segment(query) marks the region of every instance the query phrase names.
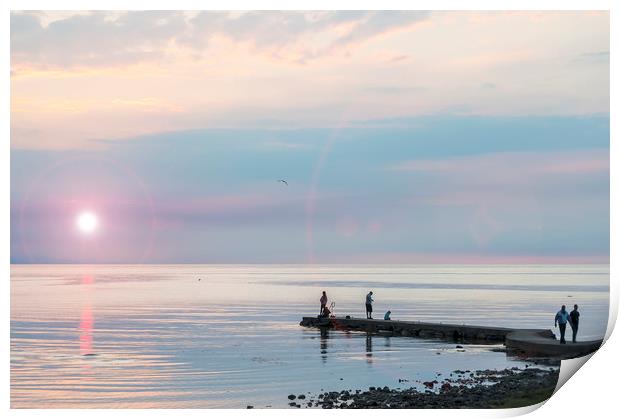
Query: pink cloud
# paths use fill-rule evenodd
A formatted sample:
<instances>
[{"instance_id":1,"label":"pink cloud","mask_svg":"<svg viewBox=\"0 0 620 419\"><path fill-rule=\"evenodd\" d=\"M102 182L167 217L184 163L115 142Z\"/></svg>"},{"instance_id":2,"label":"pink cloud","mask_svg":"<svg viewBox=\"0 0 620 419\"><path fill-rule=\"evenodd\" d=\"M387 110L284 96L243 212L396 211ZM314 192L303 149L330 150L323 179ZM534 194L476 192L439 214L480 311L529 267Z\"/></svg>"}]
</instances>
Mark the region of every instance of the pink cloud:
<instances>
[{"instance_id":1,"label":"pink cloud","mask_svg":"<svg viewBox=\"0 0 620 419\"><path fill-rule=\"evenodd\" d=\"M358 254L347 256L339 256L338 261L342 263L366 263L389 264L516 264L604 264L609 263L609 255L591 255L569 256L541 255L529 254L531 255L497 255L478 253L424 253L420 252L402 253L395 252L393 253L380 253ZM319 262L330 262L328 261L320 260Z\"/></svg>"},{"instance_id":2,"label":"pink cloud","mask_svg":"<svg viewBox=\"0 0 620 419\"><path fill-rule=\"evenodd\" d=\"M179 213L201 213L205 215L215 213L224 213L234 211L262 208L274 207L287 204L288 203L305 202L303 197L283 197L276 194L232 194L228 195L216 195L200 198L186 199L181 202L163 202L159 203L158 208L167 211L173 211Z\"/></svg>"},{"instance_id":3,"label":"pink cloud","mask_svg":"<svg viewBox=\"0 0 620 419\"><path fill-rule=\"evenodd\" d=\"M559 174L577 174L600 173L609 172L610 166L609 155L598 158L592 158L584 160L563 161L561 162L550 163L540 169L540 173Z\"/></svg>"},{"instance_id":4,"label":"pink cloud","mask_svg":"<svg viewBox=\"0 0 620 419\"><path fill-rule=\"evenodd\" d=\"M504 152L481 154L468 156L429 160L414 160L403 162L389 168L391 170L406 172L425 172L438 175L465 176L485 179L491 182L495 180L503 181L554 174L575 175L590 173L604 173L609 172L609 150L583 150L585 151L531 152Z\"/></svg>"}]
</instances>

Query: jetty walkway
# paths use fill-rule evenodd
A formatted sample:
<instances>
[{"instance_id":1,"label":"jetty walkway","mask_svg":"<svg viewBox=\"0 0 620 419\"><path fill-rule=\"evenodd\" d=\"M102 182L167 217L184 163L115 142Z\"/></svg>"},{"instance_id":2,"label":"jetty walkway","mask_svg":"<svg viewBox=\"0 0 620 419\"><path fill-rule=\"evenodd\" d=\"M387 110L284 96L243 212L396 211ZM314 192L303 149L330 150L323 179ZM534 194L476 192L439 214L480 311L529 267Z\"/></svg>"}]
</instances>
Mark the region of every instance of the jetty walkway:
<instances>
[{"instance_id":1,"label":"jetty walkway","mask_svg":"<svg viewBox=\"0 0 620 419\"><path fill-rule=\"evenodd\" d=\"M455 341L482 343L503 343L509 351L517 352L527 356L536 357L549 357L561 359L569 359L587 355L597 350L602 344L602 340L588 341L573 343L560 344L551 330L539 329L517 329L511 328L434 323L406 321L354 318L348 316L328 318L303 317L300 326L309 327L327 328L350 331L363 331L369 333L388 333L392 335L436 339L445 339Z\"/></svg>"}]
</instances>

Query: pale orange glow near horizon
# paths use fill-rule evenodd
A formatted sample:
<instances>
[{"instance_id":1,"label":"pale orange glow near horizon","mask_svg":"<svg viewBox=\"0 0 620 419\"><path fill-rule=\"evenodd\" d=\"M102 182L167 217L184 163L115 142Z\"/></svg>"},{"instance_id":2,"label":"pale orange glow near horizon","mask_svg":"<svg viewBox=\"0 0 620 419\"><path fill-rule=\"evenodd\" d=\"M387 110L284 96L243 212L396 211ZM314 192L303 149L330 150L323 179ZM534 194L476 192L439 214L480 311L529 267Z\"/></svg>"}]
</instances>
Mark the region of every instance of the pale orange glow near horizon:
<instances>
[{"instance_id":1,"label":"pale orange glow near horizon","mask_svg":"<svg viewBox=\"0 0 620 419\"><path fill-rule=\"evenodd\" d=\"M31 149L96 149L98 140L130 138L164 131L258 126L266 120L277 126L328 126L342 122L340 109L347 114L348 122L379 118L393 118L446 112L483 115L588 114L609 112L607 77L601 77L600 68L609 49L609 15L572 12L517 13L436 12L388 17L370 12L344 17L321 12L270 14L234 13L209 16L193 22L196 13L162 14L156 26L148 15L130 23L135 31L124 35L122 45L96 45L100 37L94 34L90 48L81 43L54 42L55 31L48 23L61 26L73 17L65 12L42 12L35 18L27 12L13 12L11 24L11 99L12 147ZM111 31L115 20L131 19L131 13L85 14L72 30L88 34L92 20ZM39 27L35 35L23 21L34 18ZM584 37L573 27L583 28L590 36ZM164 24L171 25L165 34L160 33ZM303 28L289 26L298 19ZM41 36L41 42L32 41L33 36Z\"/></svg>"}]
</instances>

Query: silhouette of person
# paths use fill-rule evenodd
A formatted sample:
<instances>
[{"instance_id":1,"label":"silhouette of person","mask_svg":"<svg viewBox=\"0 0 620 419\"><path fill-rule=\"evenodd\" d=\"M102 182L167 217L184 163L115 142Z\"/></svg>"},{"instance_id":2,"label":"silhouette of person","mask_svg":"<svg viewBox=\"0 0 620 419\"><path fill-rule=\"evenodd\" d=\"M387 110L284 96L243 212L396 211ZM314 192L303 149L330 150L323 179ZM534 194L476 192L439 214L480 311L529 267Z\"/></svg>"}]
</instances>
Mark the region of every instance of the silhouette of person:
<instances>
[{"instance_id":1,"label":"silhouette of person","mask_svg":"<svg viewBox=\"0 0 620 419\"><path fill-rule=\"evenodd\" d=\"M374 301L372 297L373 293L371 290L367 295L366 298L366 313L367 319L372 319L372 304Z\"/></svg>"},{"instance_id":2,"label":"silhouette of person","mask_svg":"<svg viewBox=\"0 0 620 419\"><path fill-rule=\"evenodd\" d=\"M372 357L372 337L370 333L367 333L366 338L366 359L368 363L372 363L373 362Z\"/></svg>"},{"instance_id":3,"label":"silhouette of person","mask_svg":"<svg viewBox=\"0 0 620 419\"><path fill-rule=\"evenodd\" d=\"M323 291L320 300L320 316L323 316L323 313L326 307L326 306L328 299L325 291Z\"/></svg>"},{"instance_id":4,"label":"silhouette of person","mask_svg":"<svg viewBox=\"0 0 620 419\"><path fill-rule=\"evenodd\" d=\"M579 313L577 304L575 304L574 307L573 311L571 311L569 315L569 319L572 330L572 342L576 344L576 338L578 330L580 313Z\"/></svg>"},{"instance_id":5,"label":"silhouette of person","mask_svg":"<svg viewBox=\"0 0 620 419\"><path fill-rule=\"evenodd\" d=\"M566 325L570 318L565 306L566 305L562 305L561 310L556 313L555 320L555 327L558 327L559 323L560 335L560 344L566 344L565 337Z\"/></svg>"},{"instance_id":6,"label":"silhouette of person","mask_svg":"<svg viewBox=\"0 0 620 419\"><path fill-rule=\"evenodd\" d=\"M391 311L389 310L385 313L384 318L384 320L389 321L387 320L391 320L390 315L391 315Z\"/></svg>"},{"instance_id":7,"label":"silhouette of person","mask_svg":"<svg viewBox=\"0 0 620 419\"><path fill-rule=\"evenodd\" d=\"M320 351L323 364L324 363L325 363L327 359L328 347L328 343L329 335L327 329L321 327L320 332Z\"/></svg>"},{"instance_id":8,"label":"silhouette of person","mask_svg":"<svg viewBox=\"0 0 620 419\"><path fill-rule=\"evenodd\" d=\"M331 314L331 312L330 310L326 305L323 309L322 314L318 317L325 318L329 318Z\"/></svg>"}]
</instances>

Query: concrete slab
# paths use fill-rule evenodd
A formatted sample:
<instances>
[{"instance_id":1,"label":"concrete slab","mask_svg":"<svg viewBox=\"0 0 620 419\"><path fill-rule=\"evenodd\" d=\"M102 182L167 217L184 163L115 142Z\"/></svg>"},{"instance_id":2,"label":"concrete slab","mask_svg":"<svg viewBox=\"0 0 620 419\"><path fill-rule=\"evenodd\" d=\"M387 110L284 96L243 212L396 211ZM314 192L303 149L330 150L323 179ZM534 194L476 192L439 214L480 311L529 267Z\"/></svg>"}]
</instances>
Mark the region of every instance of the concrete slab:
<instances>
[{"instance_id":1,"label":"concrete slab","mask_svg":"<svg viewBox=\"0 0 620 419\"><path fill-rule=\"evenodd\" d=\"M527 356L540 357L552 357L562 359L567 359L586 355L595 351L601 346L602 340L564 344L560 344L551 330L539 329L517 329L511 328L424 322L369 319L346 317L319 318L315 317L303 317L299 325L307 327L331 328L339 330L363 331L369 333L389 333L394 335L452 340L457 341L469 341L479 343L504 343L507 349L521 353Z\"/></svg>"}]
</instances>

